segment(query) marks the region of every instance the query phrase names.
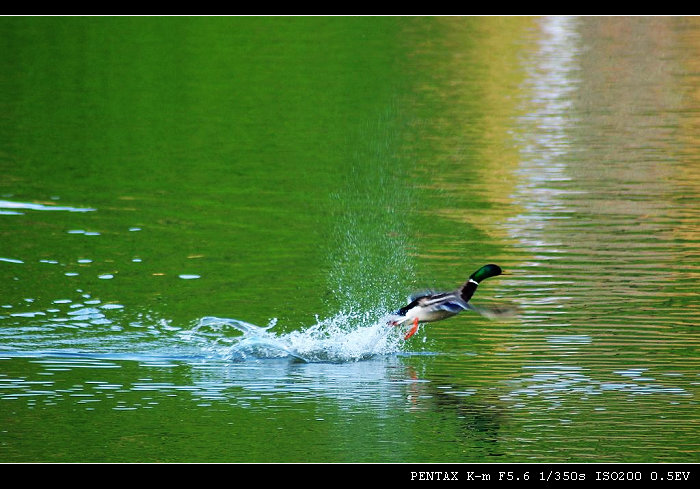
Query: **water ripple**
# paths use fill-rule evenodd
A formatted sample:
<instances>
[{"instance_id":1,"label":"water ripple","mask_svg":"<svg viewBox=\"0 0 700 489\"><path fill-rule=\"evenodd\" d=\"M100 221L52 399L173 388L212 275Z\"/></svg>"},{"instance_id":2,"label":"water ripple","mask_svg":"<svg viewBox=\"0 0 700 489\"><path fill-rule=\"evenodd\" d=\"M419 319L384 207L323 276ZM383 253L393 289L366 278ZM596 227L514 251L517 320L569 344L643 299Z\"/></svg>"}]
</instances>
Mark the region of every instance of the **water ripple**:
<instances>
[{"instance_id":1,"label":"water ripple","mask_svg":"<svg viewBox=\"0 0 700 489\"><path fill-rule=\"evenodd\" d=\"M93 212L97 210L93 208L85 208L66 206L60 206L52 204L42 204L10 201L4 200L0 200L0 209L16 209L42 211L60 211L84 213L85 212ZM11 212L14 214L23 214L20 212ZM8 212L4 212L4 214L9 214Z\"/></svg>"}]
</instances>

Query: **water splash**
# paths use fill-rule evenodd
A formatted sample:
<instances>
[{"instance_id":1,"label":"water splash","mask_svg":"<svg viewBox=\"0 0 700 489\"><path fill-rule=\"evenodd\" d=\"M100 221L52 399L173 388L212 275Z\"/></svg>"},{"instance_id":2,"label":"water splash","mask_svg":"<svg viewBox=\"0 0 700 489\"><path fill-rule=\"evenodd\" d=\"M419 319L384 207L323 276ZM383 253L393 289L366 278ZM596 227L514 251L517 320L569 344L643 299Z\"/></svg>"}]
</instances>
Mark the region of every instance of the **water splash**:
<instances>
[{"instance_id":1,"label":"water splash","mask_svg":"<svg viewBox=\"0 0 700 489\"><path fill-rule=\"evenodd\" d=\"M393 328L387 326L385 320L371 320L369 315L340 312L334 316L317 322L309 327L288 333L276 333L270 330L276 326L276 320L272 320L267 326L263 327L235 319L212 317L203 317L191 330L180 332L180 337L191 342L197 342L202 349L223 357L231 361L244 361L252 359L290 358L303 362L326 362L339 363L359 361L377 356L393 354L401 351L401 335Z\"/></svg>"},{"instance_id":2,"label":"water splash","mask_svg":"<svg viewBox=\"0 0 700 489\"><path fill-rule=\"evenodd\" d=\"M316 318L311 325L292 332L273 330L278 323L274 318L264 327L236 319L207 316L184 324L179 324L152 312L135 309L126 305L95 298L81 291L79 296L62 296L49 301L37 301L33 298L25 298L21 304L1 304L0 321L0 353L8 357L60 352L71 354L107 356L129 354L129 358L149 362L154 358L186 359L215 364L244 362L249 360L286 359L310 363L321 362L346 363L399 353L403 347L402 330L386 325L389 317L379 309L368 311L339 312L326 319Z\"/></svg>"}]
</instances>

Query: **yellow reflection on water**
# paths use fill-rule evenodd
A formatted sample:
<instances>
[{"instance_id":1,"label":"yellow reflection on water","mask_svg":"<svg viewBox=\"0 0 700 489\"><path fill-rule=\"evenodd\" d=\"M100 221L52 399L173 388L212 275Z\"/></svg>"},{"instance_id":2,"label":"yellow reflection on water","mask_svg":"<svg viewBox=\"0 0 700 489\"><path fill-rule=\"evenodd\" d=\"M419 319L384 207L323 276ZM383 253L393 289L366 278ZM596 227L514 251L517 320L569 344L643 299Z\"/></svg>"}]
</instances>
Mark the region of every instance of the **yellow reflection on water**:
<instances>
[{"instance_id":1,"label":"yellow reflection on water","mask_svg":"<svg viewBox=\"0 0 700 489\"><path fill-rule=\"evenodd\" d=\"M535 19L524 17L497 17L481 18L444 17L415 23L412 28L422 31L419 39L424 40L414 45L412 60L416 76L414 105L417 170L415 185L429 190L431 194L441 196L444 201L426 211L429 219L437 216L457 223L457 229L476 228L494 240L505 237L502 227L495 225L496 220L502 220L512 209L511 189L514 181L513 171L519 160L517 148L511 143L512 114L517 111L519 93L524 74L519 62L523 41L536 26ZM426 249L424 256L436 256ZM469 239L463 234L456 239ZM431 250L444 254L445 250ZM472 211L476 205L480 212Z\"/></svg>"},{"instance_id":2,"label":"yellow reflection on water","mask_svg":"<svg viewBox=\"0 0 700 489\"><path fill-rule=\"evenodd\" d=\"M491 256L512 273L489 284L474 301L499 297L519 303L523 313L516 323L486 325L483 320L463 317L429 326L431 334L452 351L479 352L469 363L480 366L479 381L519 378L527 365L590 369L585 385L616 386L617 372L643 368L658 384L657 392L687 392L687 384L661 375L668 367L690 372L692 363L676 350L684 344L698 346L698 337L687 332L698 306L690 303L698 267L697 211L698 205L697 124L700 105L693 81L697 66L697 21L677 18L552 18L439 19L419 26L430 34L414 51L415 68L420 75L416 83L415 154L420 175L415 183L428 191L431 201L422 211L426 224L419 241L420 258L433 270L448 267L463 270L465 263ZM464 371L464 379L476 383L473 372Z\"/></svg>"}]
</instances>

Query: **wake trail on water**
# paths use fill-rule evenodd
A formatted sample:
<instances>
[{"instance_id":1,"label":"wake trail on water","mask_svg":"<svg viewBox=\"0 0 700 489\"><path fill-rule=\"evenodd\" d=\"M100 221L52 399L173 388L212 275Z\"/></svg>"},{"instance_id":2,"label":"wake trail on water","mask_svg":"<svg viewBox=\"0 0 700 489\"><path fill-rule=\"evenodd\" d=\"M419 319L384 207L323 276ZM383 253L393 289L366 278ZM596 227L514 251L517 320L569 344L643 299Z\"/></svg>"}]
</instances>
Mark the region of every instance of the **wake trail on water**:
<instances>
[{"instance_id":1,"label":"wake trail on water","mask_svg":"<svg viewBox=\"0 0 700 489\"><path fill-rule=\"evenodd\" d=\"M272 331L277 321L273 320L266 326L259 326L237 319L213 317L203 317L189 330L180 332L179 337L190 342L198 342L201 348L231 361L244 361L255 359L289 358L301 362L331 362L338 363L358 361L378 356L394 354L402 351L402 336L396 329L386 324L386 320L371 321L361 315L341 312L330 318L319 320L313 325L287 333L279 333Z\"/></svg>"},{"instance_id":2,"label":"wake trail on water","mask_svg":"<svg viewBox=\"0 0 700 489\"><path fill-rule=\"evenodd\" d=\"M127 308L119 304L85 304L66 300L51 304L51 308L0 315L0 356L77 356L81 358L114 359L129 359L147 362L166 360L200 361L205 359L227 362L284 358L301 362L325 362L342 363L401 353L405 345L401 329L386 325L390 315L382 316L380 312L339 312L326 319L316 318L311 325L289 332L277 326L277 320L273 319L264 327L236 319L206 316L181 326L149 312L130 314Z\"/></svg>"}]
</instances>

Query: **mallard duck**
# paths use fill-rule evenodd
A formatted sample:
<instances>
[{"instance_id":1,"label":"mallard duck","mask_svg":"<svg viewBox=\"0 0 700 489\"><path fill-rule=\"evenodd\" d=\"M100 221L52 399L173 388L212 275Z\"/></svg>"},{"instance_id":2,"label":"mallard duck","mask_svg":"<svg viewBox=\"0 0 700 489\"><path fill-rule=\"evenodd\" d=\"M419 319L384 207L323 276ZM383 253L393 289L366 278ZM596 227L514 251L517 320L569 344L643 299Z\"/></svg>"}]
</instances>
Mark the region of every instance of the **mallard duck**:
<instances>
[{"instance_id":1,"label":"mallard duck","mask_svg":"<svg viewBox=\"0 0 700 489\"><path fill-rule=\"evenodd\" d=\"M428 291L412 295L409 299L410 303L398 310L395 314L399 318L392 318L387 324L394 326L399 326L410 322L414 323L403 339L407 340L417 332L419 322L432 322L442 320L453 316L464 310L472 310L486 316L497 315L502 312L495 309L478 308L468 303L481 281L502 274L502 270L498 265L489 264L480 268L470 276L468 280L460 287L453 292L439 293Z\"/></svg>"}]
</instances>

